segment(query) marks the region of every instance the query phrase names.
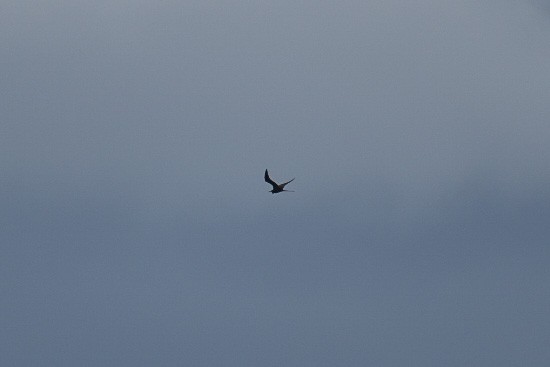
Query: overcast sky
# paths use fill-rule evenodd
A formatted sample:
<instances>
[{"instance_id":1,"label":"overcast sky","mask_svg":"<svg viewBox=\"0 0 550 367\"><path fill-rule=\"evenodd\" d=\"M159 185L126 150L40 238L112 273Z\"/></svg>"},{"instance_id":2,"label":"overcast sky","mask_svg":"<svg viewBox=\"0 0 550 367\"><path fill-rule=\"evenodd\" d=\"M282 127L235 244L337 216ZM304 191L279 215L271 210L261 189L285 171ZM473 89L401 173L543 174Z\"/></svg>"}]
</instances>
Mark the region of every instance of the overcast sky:
<instances>
[{"instance_id":1,"label":"overcast sky","mask_svg":"<svg viewBox=\"0 0 550 367\"><path fill-rule=\"evenodd\" d=\"M424 0L409 2L390 0L356 1L54 1L4 0L0 6L0 365L11 366L543 366L550 360L550 8L543 0L458 1ZM277 182L297 177L288 187L297 192L272 195L262 177L266 167Z\"/></svg>"}]
</instances>

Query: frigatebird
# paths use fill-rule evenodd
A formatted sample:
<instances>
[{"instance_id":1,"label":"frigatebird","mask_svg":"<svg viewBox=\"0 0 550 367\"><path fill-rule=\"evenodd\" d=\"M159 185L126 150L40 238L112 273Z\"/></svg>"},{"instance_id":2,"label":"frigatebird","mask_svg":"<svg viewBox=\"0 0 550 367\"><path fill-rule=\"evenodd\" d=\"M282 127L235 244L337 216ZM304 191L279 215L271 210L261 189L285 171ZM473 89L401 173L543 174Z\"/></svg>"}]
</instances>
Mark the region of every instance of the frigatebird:
<instances>
[{"instance_id":1,"label":"frigatebird","mask_svg":"<svg viewBox=\"0 0 550 367\"><path fill-rule=\"evenodd\" d=\"M295 178L294 178L287 182L280 184L275 183L269 176L268 171L266 168L264 176L265 181L273 186L273 189L269 191L273 194L285 191L286 192L295 192L290 190L285 190L284 188L288 183L292 182Z\"/></svg>"}]
</instances>

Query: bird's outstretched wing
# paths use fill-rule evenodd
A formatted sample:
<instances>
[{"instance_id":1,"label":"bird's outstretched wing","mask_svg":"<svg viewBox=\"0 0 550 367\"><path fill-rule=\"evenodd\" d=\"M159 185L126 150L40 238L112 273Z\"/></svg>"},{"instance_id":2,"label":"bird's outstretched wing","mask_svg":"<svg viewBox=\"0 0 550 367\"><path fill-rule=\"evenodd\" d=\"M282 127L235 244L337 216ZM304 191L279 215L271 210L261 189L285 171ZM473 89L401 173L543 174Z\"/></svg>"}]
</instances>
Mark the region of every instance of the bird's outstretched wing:
<instances>
[{"instance_id":1,"label":"bird's outstretched wing","mask_svg":"<svg viewBox=\"0 0 550 367\"><path fill-rule=\"evenodd\" d=\"M280 185L281 188L284 188L286 185L295 180L295 178L291 179L291 180Z\"/></svg>"},{"instance_id":2,"label":"bird's outstretched wing","mask_svg":"<svg viewBox=\"0 0 550 367\"><path fill-rule=\"evenodd\" d=\"M272 185L274 189L279 187L278 186L271 178L270 178L268 174L268 170L266 168L264 176L265 182L266 182Z\"/></svg>"}]
</instances>

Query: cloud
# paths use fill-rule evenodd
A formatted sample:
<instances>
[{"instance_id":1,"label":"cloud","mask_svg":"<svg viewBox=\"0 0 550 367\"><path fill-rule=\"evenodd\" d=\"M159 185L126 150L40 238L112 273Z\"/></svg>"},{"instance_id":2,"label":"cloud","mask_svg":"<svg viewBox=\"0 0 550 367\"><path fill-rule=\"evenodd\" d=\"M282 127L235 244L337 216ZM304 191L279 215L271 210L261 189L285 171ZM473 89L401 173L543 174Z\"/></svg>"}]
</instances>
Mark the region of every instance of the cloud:
<instances>
[{"instance_id":1,"label":"cloud","mask_svg":"<svg viewBox=\"0 0 550 367\"><path fill-rule=\"evenodd\" d=\"M548 360L547 341L549 203L548 174L548 22L531 4L449 3L426 1L410 6L394 2L354 2L309 4L305 2L247 3L196 2L63 4L47 2L38 7L22 1L8 3L2 13L0 38L5 69L0 146L0 194L2 302L0 312L5 329L0 346L3 364L94 364L141 365L162 364L229 365L270 364L299 365L428 364L536 365ZM292 194L270 195L262 175L266 167L277 179L295 178Z\"/></svg>"}]
</instances>

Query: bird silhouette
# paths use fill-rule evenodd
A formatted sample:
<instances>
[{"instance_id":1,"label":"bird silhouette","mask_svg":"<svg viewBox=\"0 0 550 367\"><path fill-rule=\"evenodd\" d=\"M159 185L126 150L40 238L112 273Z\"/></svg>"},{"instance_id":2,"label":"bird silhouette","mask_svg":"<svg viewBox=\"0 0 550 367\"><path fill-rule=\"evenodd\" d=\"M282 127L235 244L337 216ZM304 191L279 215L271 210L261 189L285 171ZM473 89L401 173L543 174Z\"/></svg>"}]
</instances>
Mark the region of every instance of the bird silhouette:
<instances>
[{"instance_id":1,"label":"bird silhouette","mask_svg":"<svg viewBox=\"0 0 550 367\"><path fill-rule=\"evenodd\" d=\"M280 184L275 183L269 176L267 168L265 171L264 177L265 181L273 186L273 189L269 191L273 194L283 192L295 192L290 190L285 190L284 188L288 183L292 182L295 178L294 178L287 182Z\"/></svg>"}]
</instances>

